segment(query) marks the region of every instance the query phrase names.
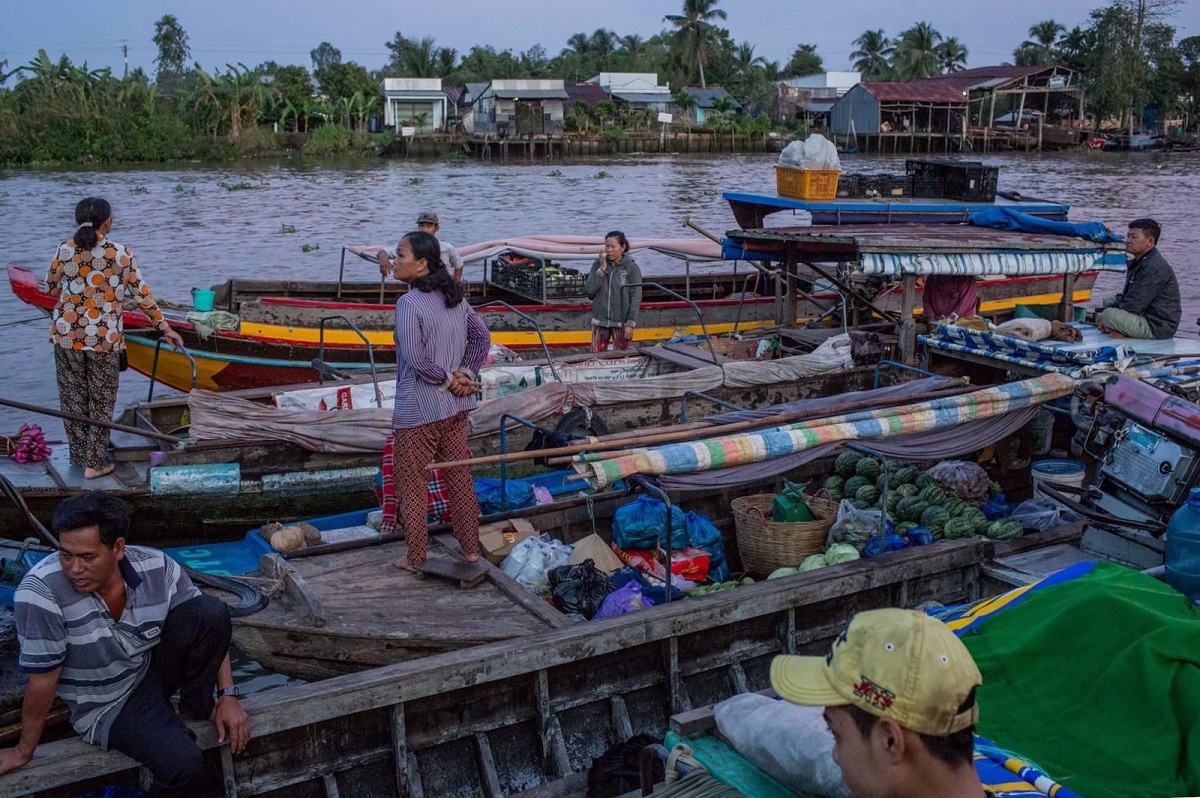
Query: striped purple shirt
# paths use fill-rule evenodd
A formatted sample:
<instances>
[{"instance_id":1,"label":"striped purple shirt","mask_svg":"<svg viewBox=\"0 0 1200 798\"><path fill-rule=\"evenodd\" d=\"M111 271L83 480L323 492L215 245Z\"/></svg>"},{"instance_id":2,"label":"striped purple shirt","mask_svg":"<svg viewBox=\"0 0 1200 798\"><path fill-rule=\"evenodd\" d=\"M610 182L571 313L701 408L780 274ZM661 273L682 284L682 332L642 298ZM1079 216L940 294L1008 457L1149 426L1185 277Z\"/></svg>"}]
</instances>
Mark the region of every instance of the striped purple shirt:
<instances>
[{"instance_id":1,"label":"striped purple shirt","mask_svg":"<svg viewBox=\"0 0 1200 798\"><path fill-rule=\"evenodd\" d=\"M453 308L446 308L442 293L411 290L400 297L396 304L396 324L395 333L397 368L396 394L392 424L396 429L408 429L439 421L476 407L475 396L455 397L446 386L455 370L465 370L476 378L490 350L491 338L486 326L465 299Z\"/></svg>"}]
</instances>

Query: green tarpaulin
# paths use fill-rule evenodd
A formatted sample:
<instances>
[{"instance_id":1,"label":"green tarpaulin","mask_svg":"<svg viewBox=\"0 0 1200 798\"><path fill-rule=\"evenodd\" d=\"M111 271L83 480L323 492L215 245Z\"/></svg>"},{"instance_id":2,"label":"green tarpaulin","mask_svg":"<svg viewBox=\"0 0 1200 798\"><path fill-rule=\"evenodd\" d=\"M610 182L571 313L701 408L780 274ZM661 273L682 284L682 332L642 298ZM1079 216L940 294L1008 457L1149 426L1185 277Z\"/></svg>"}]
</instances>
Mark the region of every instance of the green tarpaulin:
<instances>
[{"instance_id":1,"label":"green tarpaulin","mask_svg":"<svg viewBox=\"0 0 1200 798\"><path fill-rule=\"evenodd\" d=\"M979 694L981 713L979 733L1036 763L1066 787L1088 798L1115 798L1200 795L1200 612L1176 591L1142 574L1114 565L1100 564L1088 575L1028 596L1021 604L1005 608L962 636L986 678Z\"/></svg>"}]
</instances>

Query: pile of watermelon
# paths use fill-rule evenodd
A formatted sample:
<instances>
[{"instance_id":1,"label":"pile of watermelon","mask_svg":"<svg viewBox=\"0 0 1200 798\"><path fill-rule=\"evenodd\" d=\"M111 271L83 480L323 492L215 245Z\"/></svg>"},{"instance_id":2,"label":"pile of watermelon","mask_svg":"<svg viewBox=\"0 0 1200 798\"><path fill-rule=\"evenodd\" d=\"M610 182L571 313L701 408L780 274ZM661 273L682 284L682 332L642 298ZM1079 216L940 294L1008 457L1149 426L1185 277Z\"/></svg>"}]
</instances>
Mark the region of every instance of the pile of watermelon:
<instances>
[{"instance_id":1,"label":"pile of watermelon","mask_svg":"<svg viewBox=\"0 0 1200 798\"><path fill-rule=\"evenodd\" d=\"M928 528L935 539L958 539L979 535L998 540L1014 538L1022 535L1021 523L1009 519L989 520L980 507L983 502L965 500L944 489L933 476L897 461L885 462L853 451L846 451L836 457L833 474L824 480L820 487L835 501L849 500L859 510L884 510L892 521L895 533L901 535L918 527ZM988 494L993 497L1001 492L999 483L991 482Z\"/></svg>"}]
</instances>

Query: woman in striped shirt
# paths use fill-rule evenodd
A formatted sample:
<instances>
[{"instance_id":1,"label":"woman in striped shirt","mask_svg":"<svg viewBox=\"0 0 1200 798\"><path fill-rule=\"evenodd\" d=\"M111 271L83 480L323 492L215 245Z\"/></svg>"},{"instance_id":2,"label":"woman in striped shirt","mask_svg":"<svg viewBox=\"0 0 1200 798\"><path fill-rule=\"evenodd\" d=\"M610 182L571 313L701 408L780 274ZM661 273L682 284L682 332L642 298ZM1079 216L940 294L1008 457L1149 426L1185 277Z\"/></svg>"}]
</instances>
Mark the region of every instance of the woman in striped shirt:
<instances>
[{"instance_id":1,"label":"woman in striped shirt","mask_svg":"<svg viewBox=\"0 0 1200 798\"><path fill-rule=\"evenodd\" d=\"M381 253L380 267L411 287L396 303L397 384L393 418L394 452L393 477L407 544L407 559L394 565L412 571L426 559L428 543L427 520L428 466L434 462L470 458L468 413L476 406L475 395L480 387L478 374L490 349L491 337L484 323L465 300L462 286L454 281L442 260L438 239L428 233L410 232L401 239L394 260ZM450 512L455 534L468 563L479 560L479 507L469 467L461 466L442 470L450 495Z\"/></svg>"},{"instance_id":2,"label":"woman in striped shirt","mask_svg":"<svg viewBox=\"0 0 1200 798\"><path fill-rule=\"evenodd\" d=\"M121 358L125 348L122 319L124 298L131 296L167 342L181 350L184 342L165 320L128 247L107 239L113 224L111 206L105 199L90 197L78 202L74 215L79 226L72 239L61 244L51 264L47 280L49 294L56 299L51 332L61 410L78 416L111 422L115 405ZM84 478L93 479L110 473L116 466L108 462L109 430L81 422L65 421L71 466L84 468Z\"/></svg>"}]
</instances>

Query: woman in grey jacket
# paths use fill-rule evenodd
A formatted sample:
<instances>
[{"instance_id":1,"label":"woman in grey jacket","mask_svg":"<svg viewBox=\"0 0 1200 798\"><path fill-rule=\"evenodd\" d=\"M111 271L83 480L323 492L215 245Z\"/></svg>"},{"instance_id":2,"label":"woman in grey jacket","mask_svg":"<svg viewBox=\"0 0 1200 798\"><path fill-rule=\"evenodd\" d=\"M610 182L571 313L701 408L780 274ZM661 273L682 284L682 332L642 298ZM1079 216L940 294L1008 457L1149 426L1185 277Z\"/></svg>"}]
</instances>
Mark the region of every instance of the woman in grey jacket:
<instances>
[{"instance_id":1,"label":"woman in grey jacket","mask_svg":"<svg viewBox=\"0 0 1200 798\"><path fill-rule=\"evenodd\" d=\"M607 234L603 252L593 264L585 282L585 291L592 300L592 337L591 348L593 352L606 351L611 340L613 350L626 350L632 340L637 323L642 296L642 277L639 266L629 254L629 243L622 231L613 231Z\"/></svg>"}]
</instances>

